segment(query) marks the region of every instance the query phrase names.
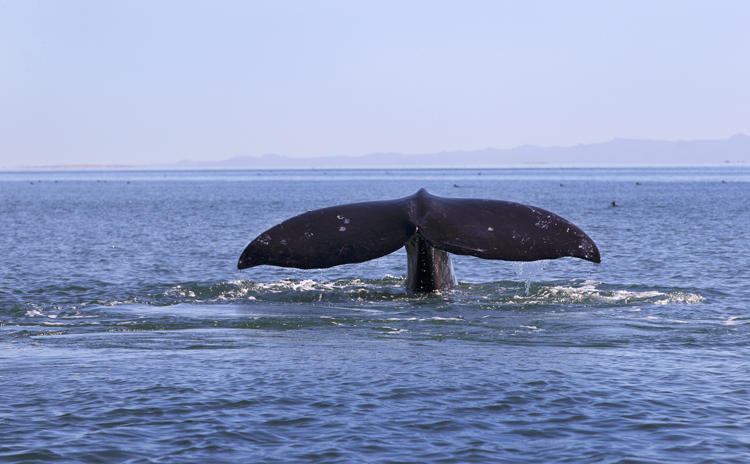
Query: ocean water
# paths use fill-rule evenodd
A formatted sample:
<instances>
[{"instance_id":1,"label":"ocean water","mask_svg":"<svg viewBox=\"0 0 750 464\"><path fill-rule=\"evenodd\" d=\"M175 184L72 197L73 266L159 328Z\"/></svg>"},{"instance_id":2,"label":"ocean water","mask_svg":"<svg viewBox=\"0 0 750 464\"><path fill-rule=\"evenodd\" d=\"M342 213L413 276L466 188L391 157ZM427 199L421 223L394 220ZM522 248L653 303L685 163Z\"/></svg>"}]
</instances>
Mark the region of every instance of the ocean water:
<instances>
[{"instance_id":1,"label":"ocean water","mask_svg":"<svg viewBox=\"0 0 750 464\"><path fill-rule=\"evenodd\" d=\"M309 171L49 171L0 173L0 461L5 462L441 462L749 462L750 450L750 168L728 167L698 168ZM525 264L453 257L459 290L412 297L402 289L407 260L403 250L368 263L307 272L265 266L238 272L236 260L253 237L282 220L305 211L342 203L404 197L423 187L435 195L510 200L549 209L581 227L600 246L601 265L570 258Z\"/></svg>"}]
</instances>

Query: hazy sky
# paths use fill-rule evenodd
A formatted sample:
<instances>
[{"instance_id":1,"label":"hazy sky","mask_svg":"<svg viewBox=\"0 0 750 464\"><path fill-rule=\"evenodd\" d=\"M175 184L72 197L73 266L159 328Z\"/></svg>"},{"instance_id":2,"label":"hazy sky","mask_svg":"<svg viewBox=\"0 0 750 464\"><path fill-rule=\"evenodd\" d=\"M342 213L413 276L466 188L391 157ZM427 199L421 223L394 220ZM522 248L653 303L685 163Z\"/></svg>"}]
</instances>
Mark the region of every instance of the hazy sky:
<instances>
[{"instance_id":1,"label":"hazy sky","mask_svg":"<svg viewBox=\"0 0 750 464\"><path fill-rule=\"evenodd\" d=\"M144 1L0 1L0 166L86 163L127 164L223 159L238 155L274 153L290 156L361 155L373 152L423 153L446 150L514 147L525 143L546 146L609 141L615 137L669 140L723 139L740 132L750 134L750 1L424 1Z\"/></svg>"}]
</instances>

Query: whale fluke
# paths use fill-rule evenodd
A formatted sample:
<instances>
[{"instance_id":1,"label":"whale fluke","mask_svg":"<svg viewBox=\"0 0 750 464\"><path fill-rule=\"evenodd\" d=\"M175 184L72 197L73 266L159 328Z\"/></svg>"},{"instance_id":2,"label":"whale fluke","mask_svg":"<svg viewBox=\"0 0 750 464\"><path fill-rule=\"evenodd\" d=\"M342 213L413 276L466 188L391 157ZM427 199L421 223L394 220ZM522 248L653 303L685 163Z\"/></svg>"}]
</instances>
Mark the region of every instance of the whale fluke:
<instances>
[{"instance_id":1,"label":"whale fluke","mask_svg":"<svg viewBox=\"0 0 750 464\"><path fill-rule=\"evenodd\" d=\"M517 203L496 200L443 198L429 194L424 188L415 194L401 199L340 205L307 212L276 225L253 240L246 248L239 259L238 268L243 269L260 265L270 265L303 269L326 268L338 265L363 262L389 254L406 245L409 262L407 285L413 291L430 291L456 285L450 266L450 278L440 277L450 265L449 253L506 261L528 261L575 257L598 263L602 260L597 246L580 228L559 216L542 209Z\"/></svg>"}]
</instances>

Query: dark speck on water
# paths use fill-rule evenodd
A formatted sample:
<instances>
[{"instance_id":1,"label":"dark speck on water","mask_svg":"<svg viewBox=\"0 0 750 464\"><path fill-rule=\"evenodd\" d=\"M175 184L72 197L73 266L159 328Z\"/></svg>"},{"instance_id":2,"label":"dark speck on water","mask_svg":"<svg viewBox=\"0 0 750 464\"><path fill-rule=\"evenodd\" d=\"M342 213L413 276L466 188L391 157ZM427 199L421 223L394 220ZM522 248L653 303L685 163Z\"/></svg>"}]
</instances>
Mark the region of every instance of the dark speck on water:
<instances>
[{"instance_id":1,"label":"dark speck on water","mask_svg":"<svg viewBox=\"0 0 750 464\"><path fill-rule=\"evenodd\" d=\"M750 314L750 233L750 169L733 165L713 168L523 169L474 170L333 171L173 171L98 171L0 172L0 460L7 462L270 462L299 463L404 462L477 463L500 462L747 462L750 458ZM259 267L237 272L237 259L247 244L265 230L305 209L407 196L423 187L442 197L458 196L453 186L471 181L470 196L519 202L552 211L581 227L601 248L601 265L571 258L533 263L508 263L453 255L459 290L413 297L405 293L406 254L403 249L375 261L320 270ZM601 203L613 197L626 206L610 216ZM18 187L37 180L34 190ZM637 180L650 188L632 189ZM113 185L95 185L97 177Z\"/></svg>"}]
</instances>

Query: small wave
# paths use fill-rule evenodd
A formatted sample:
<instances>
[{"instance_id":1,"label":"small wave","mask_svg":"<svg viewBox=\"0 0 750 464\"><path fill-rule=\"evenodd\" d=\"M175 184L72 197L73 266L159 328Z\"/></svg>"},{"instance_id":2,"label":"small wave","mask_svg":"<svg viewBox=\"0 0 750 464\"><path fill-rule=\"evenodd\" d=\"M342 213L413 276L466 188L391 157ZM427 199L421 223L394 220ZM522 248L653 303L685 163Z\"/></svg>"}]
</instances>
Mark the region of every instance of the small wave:
<instances>
[{"instance_id":1,"label":"small wave","mask_svg":"<svg viewBox=\"0 0 750 464\"><path fill-rule=\"evenodd\" d=\"M677 292L672 292L666 295L666 298L655 301L654 300L654 304L664 305L674 303L694 304L702 302L706 299L700 295L684 292L679 291Z\"/></svg>"},{"instance_id":2,"label":"small wave","mask_svg":"<svg viewBox=\"0 0 750 464\"><path fill-rule=\"evenodd\" d=\"M663 293L656 291L652 291L638 292L622 290L599 290L593 285L586 285L578 288L557 286L549 288L549 293L556 299L564 301L578 302L585 301L601 301L611 303L641 301L664 295Z\"/></svg>"},{"instance_id":3,"label":"small wave","mask_svg":"<svg viewBox=\"0 0 750 464\"><path fill-rule=\"evenodd\" d=\"M545 330L534 326L522 325L519 327L523 328L530 329L535 332L540 332Z\"/></svg>"},{"instance_id":4,"label":"small wave","mask_svg":"<svg viewBox=\"0 0 750 464\"><path fill-rule=\"evenodd\" d=\"M107 305L131 303L135 300L139 303L157 306L165 306L179 304L244 304L252 302L303 303L313 303L390 302L406 300L419 304L427 304L436 298L440 300L470 302L475 299L491 304L585 304L623 306L627 305L631 307L630 311L639 311L642 304L693 304L702 302L705 298L700 295L681 291L665 292L654 290L643 290L601 289L602 282L588 280L561 284L514 282L499 282L480 284L466 284L457 292L445 292L424 296L409 296L403 286L404 278L387 275L377 279L341 279L333 281L319 281L289 278L271 282L257 282L250 280L239 280L208 285L196 283L185 283L173 286L160 294L154 295L150 301L141 298L106 302ZM43 315L35 311L34 315Z\"/></svg>"},{"instance_id":5,"label":"small wave","mask_svg":"<svg viewBox=\"0 0 750 464\"><path fill-rule=\"evenodd\" d=\"M215 303L227 304L238 303L246 303L256 300L270 302L309 303L325 301L330 302L359 301L388 301L406 296L403 286L403 278L386 275L379 279L341 279L329 282L289 278L271 282L257 282L250 280L231 281L208 285L196 283L185 283L173 286L158 295L154 295L152 301L141 301L141 303L157 305L170 305L184 303L210 304Z\"/></svg>"},{"instance_id":6,"label":"small wave","mask_svg":"<svg viewBox=\"0 0 750 464\"><path fill-rule=\"evenodd\" d=\"M643 305L696 304L706 300L702 295L685 291L660 291L656 289L617 289L597 281L588 280L547 282L527 282L505 281L470 284L464 283L455 291L423 295L408 295L403 287L404 277L386 275L373 279L349 278L327 281L289 278L271 282L256 282L248 279L215 283L185 282L160 287L156 285L146 287L136 294L124 295L118 298L82 301L66 307L57 305L48 307L27 303L20 313L30 318L95 319L104 316L103 308L131 304L159 307L183 304L203 305L228 304L250 305L258 303L305 304L323 304L329 307L340 305L364 311L374 311L381 309L380 304L408 303L410 307L429 307L450 308L457 304L478 304L483 307L494 307L526 305L552 306L557 305L583 305L620 307L624 310L638 312Z\"/></svg>"},{"instance_id":7,"label":"small wave","mask_svg":"<svg viewBox=\"0 0 750 464\"><path fill-rule=\"evenodd\" d=\"M730 326L736 325L741 323L743 322L736 319L740 319L740 316L731 316L725 321L723 321L719 324Z\"/></svg>"},{"instance_id":8,"label":"small wave","mask_svg":"<svg viewBox=\"0 0 750 464\"><path fill-rule=\"evenodd\" d=\"M538 284L532 285L530 291L526 294L513 294L512 299L519 303L526 304L604 304L616 306L625 305L631 305L629 311L641 311L640 307L632 305L637 304L693 304L702 302L706 299L700 295L681 291L667 292L652 290L643 291L606 289L599 288L602 282L585 280L579 284L563 285L552 285Z\"/></svg>"}]
</instances>

